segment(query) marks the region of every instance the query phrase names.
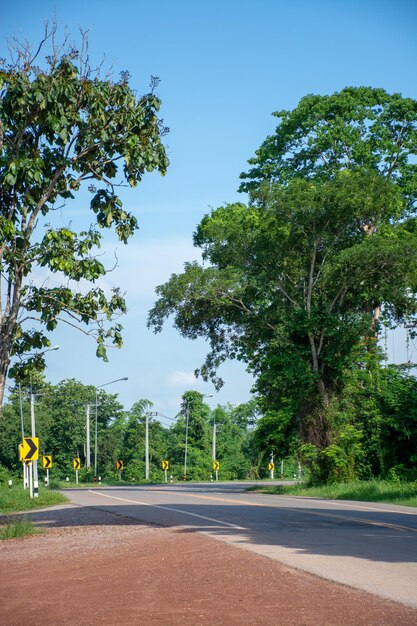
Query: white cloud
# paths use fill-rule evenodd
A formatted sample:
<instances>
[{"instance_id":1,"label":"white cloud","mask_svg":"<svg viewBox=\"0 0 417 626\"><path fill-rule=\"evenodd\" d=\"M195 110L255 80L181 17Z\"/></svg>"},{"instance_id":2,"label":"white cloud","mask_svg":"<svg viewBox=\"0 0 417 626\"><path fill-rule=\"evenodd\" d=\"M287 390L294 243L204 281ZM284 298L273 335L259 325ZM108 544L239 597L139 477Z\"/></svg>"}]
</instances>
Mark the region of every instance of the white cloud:
<instances>
[{"instance_id":1,"label":"white cloud","mask_svg":"<svg viewBox=\"0 0 417 626\"><path fill-rule=\"evenodd\" d=\"M200 252L193 245L190 237L174 237L167 239L158 239L143 241L138 240L130 242L127 246L118 246L116 252L118 260L118 267L106 275L105 280L110 286L119 286L122 292L126 292L128 300L142 303L147 307L153 303L156 298L155 293L155 287L166 282L173 273L179 273L183 271L185 261L201 260ZM113 258L115 247L106 246L106 258Z\"/></svg>"},{"instance_id":2,"label":"white cloud","mask_svg":"<svg viewBox=\"0 0 417 626\"><path fill-rule=\"evenodd\" d=\"M196 378L193 372L187 372L175 370L168 374L168 381L171 386L179 387L194 386L192 387L201 386L202 382Z\"/></svg>"},{"instance_id":3,"label":"white cloud","mask_svg":"<svg viewBox=\"0 0 417 626\"><path fill-rule=\"evenodd\" d=\"M70 281L60 272L52 272L46 268L35 267L29 277L29 281L37 287L44 286L50 288L68 284L72 288L84 293L95 286L102 288L107 296L111 295L112 289L118 287L122 294L126 294L129 310L134 309L142 311L147 311L156 299L155 290L156 286L165 283L173 273L182 273L185 261L201 260L200 252L193 246L191 237L173 237L169 238L142 241L138 238L127 245L107 243L98 252L105 268L115 268L93 283L83 280L78 282Z\"/></svg>"}]
</instances>

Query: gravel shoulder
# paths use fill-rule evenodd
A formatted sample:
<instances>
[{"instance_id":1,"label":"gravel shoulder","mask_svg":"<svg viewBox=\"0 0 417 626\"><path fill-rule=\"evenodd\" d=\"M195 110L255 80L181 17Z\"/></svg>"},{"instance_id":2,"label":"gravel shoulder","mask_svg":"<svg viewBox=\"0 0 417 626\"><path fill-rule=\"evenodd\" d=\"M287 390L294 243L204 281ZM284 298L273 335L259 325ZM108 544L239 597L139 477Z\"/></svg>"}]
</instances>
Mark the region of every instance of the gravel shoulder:
<instances>
[{"instance_id":1,"label":"gravel shoulder","mask_svg":"<svg viewBox=\"0 0 417 626\"><path fill-rule=\"evenodd\" d=\"M187 529L177 528L170 529L140 524L135 520L94 509L65 505L26 514L37 525L48 530L42 535L0 542L0 621L5 626L74 624L78 626L98 624L107 626L118 625L216 625L344 626L416 625L417 610L303 573L261 556L230 546Z\"/></svg>"}]
</instances>

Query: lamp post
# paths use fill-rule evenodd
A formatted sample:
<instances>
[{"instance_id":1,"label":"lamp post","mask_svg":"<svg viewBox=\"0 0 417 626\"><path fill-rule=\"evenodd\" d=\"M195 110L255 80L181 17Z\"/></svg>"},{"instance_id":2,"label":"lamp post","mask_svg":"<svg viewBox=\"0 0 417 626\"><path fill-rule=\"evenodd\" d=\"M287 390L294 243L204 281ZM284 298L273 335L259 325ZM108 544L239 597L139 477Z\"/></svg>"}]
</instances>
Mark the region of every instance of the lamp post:
<instances>
[{"instance_id":1,"label":"lamp post","mask_svg":"<svg viewBox=\"0 0 417 626\"><path fill-rule=\"evenodd\" d=\"M186 481L187 479L187 460L188 440L189 418L189 401L187 398L185 402L186 404L186 426L185 439L184 462L184 471L183 480ZM202 395L202 399L208 397L213 397L213 394L209 394L205 395Z\"/></svg>"},{"instance_id":2,"label":"lamp post","mask_svg":"<svg viewBox=\"0 0 417 626\"><path fill-rule=\"evenodd\" d=\"M95 387L95 442L94 465L94 478L97 479L97 462L98 440L98 418L97 420L98 414L98 389L103 387L120 381L124 381L128 380L128 377L123 377L103 384Z\"/></svg>"}]
</instances>

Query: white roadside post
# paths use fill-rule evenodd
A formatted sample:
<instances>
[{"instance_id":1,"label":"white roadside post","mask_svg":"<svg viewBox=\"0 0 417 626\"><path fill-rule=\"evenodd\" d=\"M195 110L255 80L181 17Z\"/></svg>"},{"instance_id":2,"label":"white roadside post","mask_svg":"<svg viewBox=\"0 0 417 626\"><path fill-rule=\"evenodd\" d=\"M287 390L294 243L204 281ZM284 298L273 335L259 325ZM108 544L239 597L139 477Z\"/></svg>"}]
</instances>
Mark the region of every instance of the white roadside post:
<instances>
[{"instance_id":1,"label":"white roadside post","mask_svg":"<svg viewBox=\"0 0 417 626\"><path fill-rule=\"evenodd\" d=\"M274 479L274 456L273 452L271 452L270 459L270 464L271 468L270 473L270 478L273 479Z\"/></svg>"},{"instance_id":2,"label":"white roadside post","mask_svg":"<svg viewBox=\"0 0 417 626\"><path fill-rule=\"evenodd\" d=\"M285 460L281 459L281 464L280 479L283 480L284 476L284 461Z\"/></svg>"},{"instance_id":3,"label":"white roadside post","mask_svg":"<svg viewBox=\"0 0 417 626\"><path fill-rule=\"evenodd\" d=\"M22 462L23 468L23 475L24 489L27 489L29 486L29 479L28 468L25 462L24 461Z\"/></svg>"},{"instance_id":4,"label":"white roadside post","mask_svg":"<svg viewBox=\"0 0 417 626\"><path fill-rule=\"evenodd\" d=\"M34 497L33 486L33 479L32 466L32 462L28 462L29 481L29 484L30 498L32 498Z\"/></svg>"}]
</instances>

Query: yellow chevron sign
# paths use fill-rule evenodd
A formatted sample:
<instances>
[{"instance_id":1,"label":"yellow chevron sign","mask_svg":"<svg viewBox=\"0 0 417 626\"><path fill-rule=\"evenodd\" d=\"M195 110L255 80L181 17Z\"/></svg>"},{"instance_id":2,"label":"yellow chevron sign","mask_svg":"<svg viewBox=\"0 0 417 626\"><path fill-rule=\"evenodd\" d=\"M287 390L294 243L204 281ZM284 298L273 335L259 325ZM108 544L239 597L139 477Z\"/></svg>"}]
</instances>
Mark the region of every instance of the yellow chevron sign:
<instances>
[{"instance_id":1,"label":"yellow chevron sign","mask_svg":"<svg viewBox=\"0 0 417 626\"><path fill-rule=\"evenodd\" d=\"M35 437L25 437L21 445L20 460L25 461L33 461L39 459L39 438Z\"/></svg>"},{"instance_id":2,"label":"yellow chevron sign","mask_svg":"<svg viewBox=\"0 0 417 626\"><path fill-rule=\"evenodd\" d=\"M268 470L273 471L275 468L275 464L273 463L269 463L268 466Z\"/></svg>"},{"instance_id":3,"label":"yellow chevron sign","mask_svg":"<svg viewBox=\"0 0 417 626\"><path fill-rule=\"evenodd\" d=\"M120 460L116 461L116 470L121 471L123 471L124 467L124 465L123 460Z\"/></svg>"},{"instance_id":4,"label":"yellow chevron sign","mask_svg":"<svg viewBox=\"0 0 417 626\"><path fill-rule=\"evenodd\" d=\"M43 461L43 468L48 469L52 468L53 463L52 462L52 455L46 455L42 457Z\"/></svg>"},{"instance_id":5,"label":"yellow chevron sign","mask_svg":"<svg viewBox=\"0 0 417 626\"><path fill-rule=\"evenodd\" d=\"M167 460L163 460L161 464L162 466L162 470L168 470L169 468L169 462Z\"/></svg>"},{"instance_id":6,"label":"yellow chevron sign","mask_svg":"<svg viewBox=\"0 0 417 626\"><path fill-rule=\"evenodd\" d=\"M80 458L74 458L73 460L73 464L74 470L79 470L81 466L81 462Z\"/></svg>"},{"instance_id":7,"label":"yellow chevron sign","mask_svg":"<svg viewBox=\"0 0 417 626\"><path fill-rule=\"evenodd\" d=\"M220 469L220 465L219 461L214 461L213 464L213 470L218 471Z\"/></svg>"}]
</instances>

